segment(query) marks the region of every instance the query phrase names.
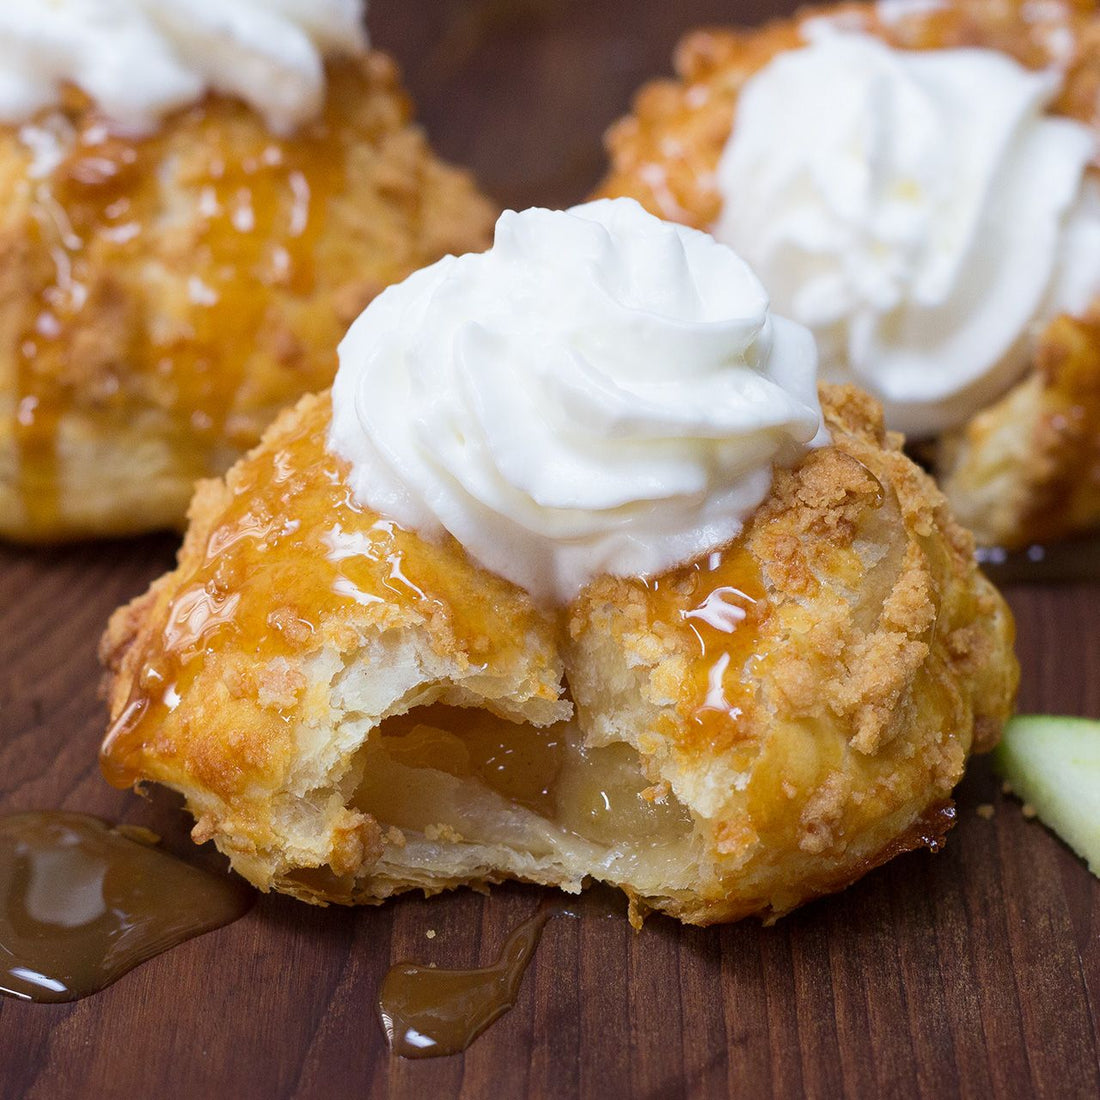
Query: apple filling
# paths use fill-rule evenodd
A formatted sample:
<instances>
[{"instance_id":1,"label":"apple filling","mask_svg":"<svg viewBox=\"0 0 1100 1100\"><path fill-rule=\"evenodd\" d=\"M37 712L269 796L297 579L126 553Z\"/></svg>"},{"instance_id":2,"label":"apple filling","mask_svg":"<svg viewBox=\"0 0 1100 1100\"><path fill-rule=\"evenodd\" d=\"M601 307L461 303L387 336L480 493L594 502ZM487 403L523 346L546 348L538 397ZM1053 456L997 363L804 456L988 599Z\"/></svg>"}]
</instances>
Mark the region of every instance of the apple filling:
<instances>
[{"instance_id":1,"label":"apple filling","mask_svg":"<svg viewBox=\"0 0 1100 1100\"><path fill-rule=\"evenodd\" d=\"M614 883L629 882L636 892L666 892L687 886L694 875L692 842L695 831L691 815L666 786L646 777L638 751L623 742L588 747L575 720L543 728L508 721L483 710L435 703L389 718L372 730L360 753L359 782L350 803L375 818L389 832L382 863L415 879L417 866L452 865L456 878L477 876L480 867L499 869L517 877L578 887L586 876Z\"/></svg>"}]
</instances>

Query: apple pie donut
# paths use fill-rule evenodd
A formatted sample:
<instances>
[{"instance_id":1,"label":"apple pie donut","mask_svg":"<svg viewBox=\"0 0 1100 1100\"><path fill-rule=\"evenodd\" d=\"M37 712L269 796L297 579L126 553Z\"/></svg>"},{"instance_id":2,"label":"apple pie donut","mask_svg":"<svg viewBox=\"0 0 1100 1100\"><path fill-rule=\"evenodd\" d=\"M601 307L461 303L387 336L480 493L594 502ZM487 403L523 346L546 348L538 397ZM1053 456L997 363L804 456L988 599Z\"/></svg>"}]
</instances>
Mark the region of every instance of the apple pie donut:
<instances>
[{"instance_id":1,"label":"apple pie donut","mask_svg":"<svg viewBox=\"0 0 1100 1100\"><path fill-rule=\"evenodd\" d=\"M775 473L771 490L737 540L659 576L597 578L566 607L550 607L474 562L452 537L426 539L356 502L348 486L348 464L325 448L332 414L329 395L302 398L224 478L201 483L176 569L113 617L102 645L112 723L100 757L106 776L119 787L159 782L184 794L198 842L212 840L250 882L316 903L370 903L413 888L429 892L514 879L577 890L593 879L625 889L636 920L652 909L701 925L756 914L770 919L845 885L901 850L938 845L952 820L950 796L970 753L991 748L1011 710L1017 678L1011 614L974 564L972 539L954 521L933 482L904 455L873 401L852 388L824 388L821 402L832 441Z\"/></svg>"}]
</instances>

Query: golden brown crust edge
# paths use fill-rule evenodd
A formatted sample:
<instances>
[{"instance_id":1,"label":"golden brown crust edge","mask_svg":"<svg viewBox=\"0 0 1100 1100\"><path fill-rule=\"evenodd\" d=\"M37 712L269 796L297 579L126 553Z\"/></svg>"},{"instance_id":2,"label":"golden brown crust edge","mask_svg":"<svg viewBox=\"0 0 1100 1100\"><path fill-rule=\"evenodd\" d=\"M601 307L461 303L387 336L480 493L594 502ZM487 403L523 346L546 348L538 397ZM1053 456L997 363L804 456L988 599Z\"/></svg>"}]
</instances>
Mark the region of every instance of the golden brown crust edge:
<instances>
[{"instance_id":1,"label":"golden brown crust edge","mask_svg":"<svg viewBox=\"0 0 1100 1100\"><path fill-rule=\"evenodd\" d=\"M948 801L970 752L992 749L1012 709L1020 671L1012 652L1014 628L1007 605L974 564L972 538L952 518L940 490L900 451L899 438L883 431L878 404L853 387L822 387L823 405L835 445L811 453L796 469L777 473L771 496L749 526L746 548L764 570L769 611L746 675L756 686L740 703L743 716L708 824L717 857L705 884L692 896L637 899L639 906L664 910L690 923L713 923L756 913L773 918L811 898L840 888L904 847L903 838L935 846L937 810ZM599 667L605 678L617 649L635 672L627 687L679 732L655 749L682 802L704 804L716 776L690 719L691 700L678 691L695 656L681 637L669 636L656 656L644 631L631 628L648 620L649 593L630 582L607 580L590 591L576 607L571 632L576 650L567 662L580 718L602 729L615 723L606 711L630 706L622 699L607 700L607 687L575 674L578 668Z\"/></svg>"},{"instance_id":2,"label":"golden brown crust edge","mask_svg":"<svg viewBox=\"0 0 1100 1100\"><path fill-rule=\"evenodd\" d=\"M1100 526L1100 310L1086 318L1058 317L1038 338L1033 372L1023 381L961 428L941 438L936 466L943 488L961 522L968 526L982 544L1013 549L1059 539Z\"/></svg>"},{"instance_id":3,"label":"golden brown crust edge","mask_svg":"<svg viewBox=\"0 0 1100 1100\"><path fill-rule=\"evenodd\" d=\"M348 804L354 783L345 775L365 731L356 728L362 714L377 723L391 711L440 699L460 705L471 697L504 717L544 724L568 717L571 704L558 698L562 670L552 620L509 584L475 568L453 541L436 546L399 531L392 543L371 514L336 508L347 496L336 476L341 464L322 449L329 419L328 394L306 397L277 417L257 447L221 479L202 482L190 508L190 524L174 569L111 618L99 650L106 669L104 689L113 723L156 696L160 708L131 751L121 738L105 746L104 758L116 783L161 782L185 794L199 843L211 838L252 883L313 900L368 901L367 891L349 894L351 880L379 855L379 828L371 817ZM386 555L370 578L382 592L393 568L417 597L359 602L353 597L334 599L325 541L342 522L354 538L381 540ZM164 679L149 683L171 666L160 645L169 634L194 630L196 662L181 671L193 677L179 708L163 706ZM304 527L302 542L250 544L259 517L291 532ZM251 587L249 606L213 624L217 637L204 630L207 608L229 607L245 585ZM203 604L196 623L179 611L181 594ZM347 745L327 742L339 718L347 721ZM302 885L297 876L324 867L318 884ZM308 449L296 470L288 454L297 444ZM254 492L259 482L274 495Z\"/></svg>"}]
</instances>

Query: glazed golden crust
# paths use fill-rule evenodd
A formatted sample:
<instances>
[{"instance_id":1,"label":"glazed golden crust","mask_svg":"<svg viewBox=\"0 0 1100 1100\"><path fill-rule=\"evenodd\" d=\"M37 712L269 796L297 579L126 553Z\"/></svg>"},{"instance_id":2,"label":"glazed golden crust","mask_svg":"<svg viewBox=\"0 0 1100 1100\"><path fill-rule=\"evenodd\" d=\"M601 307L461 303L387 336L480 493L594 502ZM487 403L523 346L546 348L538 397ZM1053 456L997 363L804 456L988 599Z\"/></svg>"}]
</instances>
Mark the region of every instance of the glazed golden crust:
<instances>
[{"instance_id":1,"label":"glazed golden crust","mask_svg":"<svg viewBox=\"0 0 1100 1100\"><path fill-rule=\"evenodd\" d=\"M900 49L926 49L976 46L1001 50L1033 69L1055 64L1066 71L1064 88L1053 109L1100 131L1100 21L1095 0L1056 0L1038 5L1027 0L949 0L943 5L883 19L874 4L853 4L807 9L793 18L748 31L700 30L683 39L674 58L678 79L653 81L638 93L633 114L612 126L607 139L610 169L597 195L634 197L654 214L707 230L722 208L714 172L731 131L738 95L745 82L777 54L805 44L799 28L807 20L821 18L879 37ZM1100 436L1100 384L1090 372L1100 356L1100 328L1058 317L1033 338L1032 368L1017 386L975 420L942 440L938 473L955 514L987 545L1017 546L1059 537L1100 524L1100 474L1095 473Z\"/></svg>"},{"instance_id":2,"label":"glazed golden crust","mask_svg":"<svg viewBox=\"0 0 1100 1100\"><path fill-rule=\"evenodd\" d=\"M327 398L309 398L277 420L255 452L196 496L178 568L113 618L103 644L113 728L102 751L104 770L117 785L158 781L185 793L198 840L213 839L252 882L315 901L366 902L412 887L433 890L512 877L576 888L591 874L627 889L638 915L654 907L695 923L783 913L808 898L839 887L931 830L971 750L990 748L1010 711L1017 678L1009 610L973 565L973 541L951 520L940 494L883 431L877 405L853 389L824 390L824 408L835 441L776 477L772 494L738 541L700 561L647 581L608 578L591 585L561 618L470 562L455 543L427 543L349 502L342 463L323 450L329 415ZM504 720L505 753L476 750L477 726Z\"/></svg>"},{"instance_id":3,"label":"glazed golden crust","mask_svg":"<svg viewBox=\"0 0 1100 1100\"><path fill-rule=\"evenodd\" d=\"M332 381L336 346L348 324L378 291L444 254L486 247L495 211L465 174L438 161L415 125L393 61L374 52L361 61L332 64L324 117L289 138L275 138L245 105L217 96L169 118L155 135L139 140L120 139L79 99L26 127L0 131L0 537L33 540L122 533L181 523L196 478L220 474L257 440L278 409Z\"/></svg>"},{"instance_id":4,"label":"glazed golden crust","mask_svg":"<svg viewBox=\"0 0 1100 1100\"><path fill-rule=\"evenodd\" d=\"M356 716L378 719L439 700L460 704L472 701L505 717L545 724L567 717L571 707L558 697L562 671L550 620L510 585L472 566L453 541L439 547L351 505L342 464L323 448L330 408L327 397L307 397L276 419L261 446L220 480L199 483L177 569L113 617L103 643L112 718L117 724L102 757L109 778L121 786L151 778L185 792L201 839L214 836L247 878L295 892L294 872L323 865L338 875L355 874L377 849L378 826L348 803L350 757L365 734ZM349 728L337 731L337 709Z\"/></svg>"}]
</instances>

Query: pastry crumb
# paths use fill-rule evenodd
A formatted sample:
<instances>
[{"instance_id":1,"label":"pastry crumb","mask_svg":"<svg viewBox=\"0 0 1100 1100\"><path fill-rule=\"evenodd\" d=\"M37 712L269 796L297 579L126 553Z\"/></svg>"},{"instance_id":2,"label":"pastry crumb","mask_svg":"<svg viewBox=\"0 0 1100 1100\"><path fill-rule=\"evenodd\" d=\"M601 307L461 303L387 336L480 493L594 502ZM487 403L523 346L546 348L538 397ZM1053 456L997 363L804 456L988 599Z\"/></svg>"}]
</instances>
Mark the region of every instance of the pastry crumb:
<instances>
[{"instance_id":1,"label":"pastry crumb","mask_svg":"<svg viewBox=\"0 0 1100 1100\"><path fill-rule=\"evenodd\" d=\"M1037 815L1037 811L1033 805L1025 802L1021 807L1021 811L1024 817L1029 820L1034 819Z\"/></svg>"},{"instance_id":2,"label":"pastry crumb","mask_svg":"<svg viewBox=\"0 0 1100 1100\"><path fill-rule=\"evenodd\" d=\"M988 803L978 804L976 808L977 815L985 820L990 820L994 817L995 809L993 805Z\"/></svg>"},{"instance_id":3,"label":"pastry crumb","mask_svg":"<svg viewBox=\"0 0 1100 1100\"><path fill-rule=\"evenodd\" d=\"M436 930L432 929L428 929L425 933L426 939L434 939L436 936Z\"/></svg>"},{"instance_id":4,"label":"pastry crumb","mask_svg":"<svg viewBox=\"0 0 1100 1100\"><path fill-rule=\"evenodd\" d=\"M1001 790L1004 795L1010 795L1014 792L1011 783L1007 779L1002 782Z\"/></svg>"},{"instance_id":5,"label":"pastry crumb","mask_svg":"<svg viewBox=\"0 0 1100 1100\"><path fill-rule=\"evenodd\" d=\"M648 787L641 792L641 797L648 802L663 805L667 803L669 793L671 788L667 779Z\"/></svg>"}]
</instances>

